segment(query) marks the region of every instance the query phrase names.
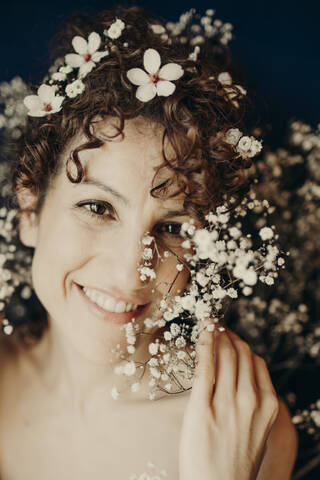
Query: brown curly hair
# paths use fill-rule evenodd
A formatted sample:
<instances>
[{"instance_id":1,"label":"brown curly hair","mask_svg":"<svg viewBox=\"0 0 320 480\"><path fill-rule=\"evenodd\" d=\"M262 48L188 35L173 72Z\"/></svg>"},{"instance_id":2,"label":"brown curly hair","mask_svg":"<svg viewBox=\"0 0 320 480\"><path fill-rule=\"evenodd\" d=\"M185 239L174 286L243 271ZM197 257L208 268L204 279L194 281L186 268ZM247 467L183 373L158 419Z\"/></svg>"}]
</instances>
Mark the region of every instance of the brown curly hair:
<instances>
[{"instance_id":1,"label":"brown curly hair","mask_svg":"<svg viewBox=\"0 0 320 480\"><path fill-rule=\"evenodd\" d=\"M186 210L202 219L209 210L233 198L233 205L237 204L248 189L247 169L251 166L251 160L242 158L231 145L223 140L223 135L230 127L245 130L245 115L251 102L236 85L228 85L229 94L216 77L222 72L228 71L234 80L240 68L233 62L228 47L220 43L218 39L206 39L196 60L188 59L191 49L189 42L167 41L152 31L151 24L165 25L165 21L139 6L127 7L119 6L98 13L92 18L85 16L74 16L61 27L52 44L51 58L52 62L72 52L72 37L79 35L85 38L93 31L103 36L103 32L118 18L126 24L121 38L108 56L104 57L84 79L85 91L73 99L66 97L61 110L54 114L41 117L29 117L24 133L18 145L18 154L11 168L11 180L13 200L19 210L16 192L23 187L29 189L37 198L36 213L40 212L52 179L59 171L61 154L66 146L80 132L84 132L87 141L73 150L67 163L67 176L72 183L81 182L84 172L78 156L80 151L99 147L112 138L103 139L94 135L92 126L97 118L115 117L120 121L117 135L122 135L126 120L140 116L149 122L159 123L163 128L162 148L163 164L174 172L173 179L177 181L178 189L171 196L183 191L185 195L184 206ZM163 65L171 62L178 63L183 68L184 74L177 83L175 92L167 97L157 96L149 102L142 102L135 97L135 88L125 75L128 69L141 66L143 54L147 47L155 49L159 52ZM152 187L151 195L156 196L168 194L168 181ZM164 146L167 141L173 148L175 158L169 160L165 154ZM68 167L72 164L76 167L76 177L72 176ZM230 100L230 88L234 96Z\"/></svg>"},{"instance_id":2,"label":"brown curly hair","mask_svg":"<svg viewBox=\"0 0 320 480\"><path fill-rule=\"evenodd\" d=\"M185 208L200 215L231 197L240 198L247 189L246 169L251 166L251 161L243 159L236 153L231 145L223 141L222 134L232 127L243 128L243 119L249 100L244 99L236 85L232 86L238 107L230 99L224 87L217 79L218 74L227 69L233 75L234 66L228 49L216 41L207 39L196 61L188 59L190 46L177 42L170 44L154 33L149 25L165 23L137 5L128 8L119 6L113 9L100 11L93 19L83 16L74 16L62 26L53 43L51 56L57 60L72 51L71 41L76 34L86 38L93 30L101 35L118 17L127 25L118 44L112 50L112 54L103 58L93 70L83 80L86 90L76 98L64 100L62 111L49 116L29 118L19 149L17 159L12 168L11 181L14 193L20 187L27 187L38 197L37 212L41 209L52 176L58 171L59 159L63 149L80 130L86 135L87 142L75 149L70 159L76 165L77 173L75 178L67 171L68 179L73 183L82 182L83 170L77 154L82 150L100 147L105 142L95 136L90 127L96 117L116 116L119 120L118 135L123 135L125 120L139 116L149 121L156 122L164 127L163 144L167 138L177 157L170 161L166 157L163 148L163 164L173 170L181 191L186 192ZM185 71L174 93L168 97L156 97L151 101L145 103L135 98L135 88L126 77L127 70L141 65L143 53L146 47L156 49L159 53L163 63L174 62L180 64ZM165 192L167 185L160 185L152 189L151 194L155 196Z\"/></svg>"}]
</instances>

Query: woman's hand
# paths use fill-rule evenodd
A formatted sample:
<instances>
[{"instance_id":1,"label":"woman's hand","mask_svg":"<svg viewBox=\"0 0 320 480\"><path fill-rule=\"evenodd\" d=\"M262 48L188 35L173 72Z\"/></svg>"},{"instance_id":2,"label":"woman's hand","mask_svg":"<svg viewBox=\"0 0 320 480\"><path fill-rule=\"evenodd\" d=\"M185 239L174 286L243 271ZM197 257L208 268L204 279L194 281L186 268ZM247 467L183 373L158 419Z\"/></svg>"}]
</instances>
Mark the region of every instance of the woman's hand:
<instances>
[{"instance_id":1,"label":"woman's hand","mask_svg":"<svg viewBox=\"0 0 320 480\"><path fill-rule=\"evenodd\" d=\"M216 329L213 333L205 330L201 334L196 347L198 361L195 372L195 376L191 394L185 411L181 433L179 456L179 480L255 480L262 461L268 436L278 413L279 403L264 360L253 353L248 345L234 333L229 330L221 332Z\"/></svg>"}]
</instances>

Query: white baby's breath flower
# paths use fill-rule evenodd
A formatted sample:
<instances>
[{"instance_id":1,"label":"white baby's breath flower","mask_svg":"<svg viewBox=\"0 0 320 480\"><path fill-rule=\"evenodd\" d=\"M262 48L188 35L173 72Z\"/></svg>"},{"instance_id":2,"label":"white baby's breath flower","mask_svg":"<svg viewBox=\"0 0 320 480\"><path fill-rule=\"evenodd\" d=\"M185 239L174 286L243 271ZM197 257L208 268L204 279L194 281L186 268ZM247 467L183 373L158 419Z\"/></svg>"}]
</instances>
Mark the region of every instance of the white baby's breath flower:
<instances>
[{"instance_id":1,"label":"white baby's breath flower","mask_svg":"<svg viewBox=\"0 0 320 480\"><path fill-rule=\"evenodd\" d=\"M138 382L136 382L132 384L131 387L131 391L135 393L136 392L138 392L141 388L141 384Z\"/></svg>"},{"instance_id":2,"label":"white baby's breath flower","mask_svg":"<svg viewBox=\"0 0 320 480\"><path fill-rule=\"evenodd\" d=\"M150 25L151 30L152 28L153 33L158 34L162 34L166 32L165 28L161 25L157 24L152 24L154 25Z\"/></svg>"},{"instance_id":3,"label":"white baby's breath flower","mask_svg":"<svg viewBox=\"0 0 320 480\"><path fill-rule=\"evenodd\" d=\"M135 351L135 347L133 345L129 345L128 347L127 345L127 350L129 354L133 354Z\"/></svg>"},{"instance_id":4,"label":"white baby's breath flower","mask_svg":"<svg viewBox=\"0 0 320 480\"><path fill-rule=\"evenodd\" d=\"M111 395L114 400L115 400L119 397L119 393L116 387L113 387L111 390Z\"/></svg>"},{"instance_id":5,"label":"white baby's breath flower","mask_svg":"<svg viewBox=\"0 0 320 480\"><path fill-rule=\"evenodd\" d=\"M142 257L144 260L148 260L152 259L153 255L153 252L151 248L146 248L143 250Z\"/></svg>"},{"instance_id":6,"label":"white baby's breath flower","mask_svg":"<svg viewBox=\"0 0 320 480\"><path fill-rule=\"evenodd\" d=\"M251 146L252 140L247 136L243 136L239 141L237 148L237 150L240 152L238 153L248 152Z\"/></svg>"},{"instance_id":7,"label":"white baby's breath flower","mask_svg":"<svg viewBox=\"0 0 320 480\"><path fill-rule=\"evenodd\" d=\"M104 34L110 38L112 39L116 39L120 37L125 26L125 24L122 20L118 19L116 21L112 23L108 29L104 31Z\"/></svg>"},{"instance_id":8,"label":"white baby's breath flower","mask_svg":"<svg viewBox=\"0 0 320 480\"><path fill-rule=\"evenodd\" d=\"M156 355L158 353L159 347L158 343L150 343L149 346L149 353L152 355Z\"/></svg>"},{"instance_id":9,"label":"white baby's breath flower","mask_svg":"<svg viewBox=\"0 0 320 480\"><path fill-rule=\"evenodd\" d=\"M265 241L273 238L274 237L274 233L272 229L269 227L263 227L259 232L259 234L262 240Z\"/></svg>"},{"instance_id":10,"label":"white baby's breath flower","mask_svg":"<svg viewBox=\"0 0 320 480\"><path fill-rule=\"evenodd\" d=\"M172 335L169 331L165 331L164 333L164 337L166 341L170 341L172 339Z\"/></svg>"},{"instance_id":11,"label":"white baby's breath flower","mask_svg":"<svg viewBox=\"0 0 320 480\"><path fill-rule=\"evenodd\" d=\"M186 339L185 341L184 337L180 336L176 338L175 343L176 347L180 349L180 348L184 348L186 345Z\"/></svg>"},{"instance_id":12,"label":"white baby's breath flower","mask_svg":"<svg viewBox=\"0 0 320 480\"><path fill-rule=\"evenodd\" d=\"M188 294L188 295L183 296L180 301L180 303L183 309L188 310L191 312L193 312L195 308L195 297L192 297L194 296Z\"/></svg>"},{"instance_id":13,"label":"white baby's breath flower","mask_svg":"<svg viewBox=\"0 0 320 480\"><path fill-rule=\"evenodd\" d=\"M181 330L180 326L178 324L174 323L173 322L170 326L170 331L173 337L174 337L180 334Z\"/></svg>"},{"instance_id":14,"label":"white baby's breath flower","mask_svg":"<svg viewBox=\"0 0 320 480\"><path fill-rule=\"evenodd\" d=\"M238 296L238 295L237 291L233 288L229 288L228 290L227 288L227 295L231 298L237 298Z\"/></svg>"},{"instance_id":15,"label":"white baby's breath flower","mask_svg":"<svg viewBox=\"0 0 320 480\"><path fill-rule=\"evenodd\" d=\"M155 238L149 235L145 235L142 240L142 243L145 245L150 245L154 239Z\"/></svg>"},{"instance_id":16,"label":"white baby's breath flower","mask_svg":"<svg viewBox=\"0 0 320 480\"><path fill-rule=\"evenodd\" d=\"M65 89L65 91L68 97L73 98L80 94L85 90L85 86L82 80L78 79L73 82L67 85Z\"/></svg>"},{"instance_id":17,"label":"white baby's breath flower","mask_svg":"<svg viewBox=\"0 0 320 480\"><path fill-rule=\"evenodd\" d=\"M68 74L72 72L73 70L73 68L71 66L67 65L66 66L62 66L59 68L59 72L63 73L64 74Z\"/></svg>"},{"instance_id":18,"label":"white baby's breath flower","mask_svg":"<svg viewBox=\"0 0 320 480\"><path fill-rule=\"evenodd\" d=\"M101 38L99 34L95 32L91 32L87 40L80 36L75 36L72 41L72 45L76 53L67 54L65 57L65 61L67 65L73 68L79 68L79 78L83 78L95 67L96 63L100 61L104 57L109 54L108 50L98 52L101 42Z\"/></svg>"},{"instance_id":19,"label":"white baby's breath flower","mask_svg":"<svg viewBox=\"0 0 320 480\"><path fill-rule=\"evenodd\" d=\"M62 72L55 72L52 76L51 78L54 80L59 81L65 81L66 79L66 74Z\"/></svg>"},{"instance_id":20,"label":"white baby's breath flower","mask_svg":"<svg viewBox=\"0 0 320 480\"><path fill-rule=\"evenodd\" d=\"M228 130L225 135L225 141L230 144L232 145L236 145L243 134L242 133L238 128L232 128Z\"/></svg>"},{"instance_id":21,"label":"white baby's breath flower","mask_svg":"<svg viewBox=\"0 0 320 480\"><path fill-rule=\"evenodd\" d=\"M29 95L24 98L24 104L28 109L28 116L40 117L60 111L62 107L62 103L65 97L61 96L56 96L56 91L55 87L43 84L38 88L37 95Z\"/></svg>"},{"instance_id":22,"label":"white baby's breath flower","mask_svg":"<svg viewBox=\"0 0 320 480\"><path fill-rule=\"evenodd\" d=\"M229 72L221 72L218 76L218 81L224 85L231 85L232 83L232 78Z\"/></svg>"},{"instance_id":23,"label":"white baby's breath flower","mask_svg":"<svg viewBox=\"0 0 320 480\"><path fill-rule=\"evenodd\" d=\"M161 373L159 369L155 367L150 367L150 372L153 377L159 379L161 375Z\"/></svg>"},{"instance_id":24,"label":"white baby's breath flower","mask_svg":"<svg viewBox=\"0 0 320 480\"><path fill-rule=\"evenodd\" d=\"M146 72L140 68L133 68L127 71L127 77L133 84L138 86L136 92L136 96L141 102L146 102L154 98L156 95L161 96L169 96L175 91L176 87L172 80L177 80L182 76L184 72L181 66L175 63L168 63L160 68L161 62L161 58L159 54L155 49L149 48L144 53L143 62Z\"/></svg>"},{"instance_id":25,"label":"white baby's breath flower","mask_svg":"<svg viewBox=\"0 0 320 480\"><path fill-rule=\"evenodd\" d=\"M125 365L123 369L123 373L128 376L133 376L136 371L136 366L134 362L132 360Z\"/></svg>"}]
</instances>

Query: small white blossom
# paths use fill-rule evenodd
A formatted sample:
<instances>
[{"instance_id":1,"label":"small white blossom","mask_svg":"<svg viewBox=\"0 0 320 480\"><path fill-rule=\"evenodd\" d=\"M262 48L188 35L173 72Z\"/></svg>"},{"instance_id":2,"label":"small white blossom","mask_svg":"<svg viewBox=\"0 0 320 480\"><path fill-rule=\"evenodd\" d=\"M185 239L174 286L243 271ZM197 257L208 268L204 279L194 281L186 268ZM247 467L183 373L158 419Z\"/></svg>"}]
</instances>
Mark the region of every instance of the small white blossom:
<instances>
[{"instance_id":1,"label":"small white blossom","mask_svg":"<svg viewBox=\"0 0 320 480\"><path fill-rule=\"evenodd\" d=\"M65 91L68 97L73 98L80 94L85 90L85 86L83 82L79 79L78 79L73 82L67 85L65 89Z\"/></svg>"},{"instance_id":2,"label":"small white blossom","mask_svg":"<svg viewBox=\"0 0 320 480\"><path fill-rule=\"evenodd\" d=\"M226 132L225 139L226 142L232 145L236 145L242 136L242 132L237 128L231 128Z\"/></svg>"},{"instance_id":3,"label":"small white blossom","mask_svg":"<svg viewBox=\"0 0 320 480\"><path fill-rule=\"evenodd\" d=\"M149 353L152 355L156 355L158 353L159 347L158 343L150 343L149 346Z\"/></svg>"},{"instance_id":4,"label":"small white blossom","mask_svg":"<svg viewBox=\"0 0 320 480\"><path fill-rule=\"evenodd\" d=\"M24 104L28 109L28 116L40 117L60 111L62 107L62 103L65 97L61 96L56 96L56 90L54 87L44 84L43 84L38 88L37 95L29 95L24 98Z\"/></svg>"},{"instance_id":5,"label":"small white blossom","mask_svg":"<svg viewBox=\"0 0 320 480\"><path fill-rule=\"evenodd\" d=\"M136 392L138 392L141 388L141 386L139 382L136 382L132 384L131 387L131 391L135 393Z\"/></svg>"},{"instance_id":6,"label":"small white blossom","mask_svg":"<svg viewBox=\"0 0 320 480\"><path fill-rule=\"evenodd\" d=\"M59 68L59 72L63 73L64 74L68 74L72 72L73 70L74 69L70 66L68 65L66 66L62 66Z\"/></svg>"},{"instance_id":7,"label":"small white blossom","mask_svg":"<svg viewBox=\"0 0 320 480\"><path fill-rule=\"evenodd\" d=\"M120 37L122 33L122 31L125 27L125 23L122 20L118 19L116 21L112 23L108 29L104 31L105 36L107 36L112 39L116 39Z\"/></svg>"},{"instance_id":8,"label":"small white blossom","mask_svg":"<svg viewBox=\"0 0 320 480\"><path fill-rule=\"evenodd\" d=\"M151 248L146 248L143 250L142 257L144 260L148 260L152 259L153 255L153 252Z\"/></svg>"},{"instance_id":9,"label":"small white blossom","mask_svg":"<svg viewBox=\"0 0 320 480\"><path fill-rule=\"evenodd\" d=\"M161 375L161 373L159 369L155 367L150 367L150 372L153 377L159 379Z\"/></svg>"},{"instance_id":10,"label":"small white blossom","mask_svg":"<svg viewBox=\"0 0 320 480\"><path fill-rule=\"evenodd\" d=\"M152 99L157 95L162 96L169 96L175 91L176 87L172 80L177 80L182 76L184 72L181 66L175 63L168 63L160 68L161 62L161 58L158 52L154 49L149 48L144 53L143 62L146 72L140 68L133 68L127 71L127 77L133 84L138 86L136 92L136 96L141 102L146 102Z\"/></svg>"},{"instance_id":11,"label":"small white blossom","mask_svg":"<svg viewBox=\"0 0 320 480\"><path fill-rule=\"evenodd\" d=\"M59 81L65 81L66 79L66 74L61 72L55 72L52 76L51 78L54 80Z\"/></svg>"},{"instance_id":12,"label":"small white blossom","mask_svg":"<svg viewBox=\"0 0 320 480\"><path fill-rule=\"evenodd\" d=\"M151 30L152 28L153 33L157 34L161 34L165 33L166 30L165 29L162 25L156 24L152 24L154 25L150 25Z\"/></svg>"},{"instance_id":13,"label":"small white blossom","mask_svg":"<svg viewBox=\"0 0 320 480\"><path fill-rule=\"evenodd\" d=\"M176 338L175 343L176 347L180 349L180 348L184 348L186 344L186 339L185 341L184 337L180 336Z\"/></svg>"},{"instance_id":14,"label":"small white blossom","mask_svg":"<svg viewBox=\"0 0 320 480\"><path fill-rule=\"evenodd\" d=\"M224 85L231 85L232 83L232 78L229 72L223 72L218 75L218 81Z\"/></svg>"},{"instance_id":15,"label":"small white blossom","mask_svg":"<svg viewBox=\"0 0 320 480\"><path fill-rule=\"evenodd\" d=\"M111 395L114 400L115 400L119 397L119 393L116 387L113 387L111 390Z\"/></svg>"},{"instance_id":16,"label":"small white blossom","mask_svg":"<svg viewBox=\"0 0 320 480\"><path fill-rule=\"evenodd\" d=\"M172 339L172 335L169 331L165 331L164 333L164 337L166 341L170 341Z\"/></svg>"},{"instance_id":17,"label":"small white blossom","mask_svg":"<svg viewBox=\"0 0 320 480\"><path fill-rule=\"evenodd\" d=\"M262 240L265 241L270 239L274 237L274 233L272 229L269 227L263 227L259 232L259 234Z\"/></svg>"},{"instance_id":18,"label":"small white blossom","mask_svg":"<svg viewBox=\"0 0 320 480\"><path fill-rule=\"evenodd\" d=\"M181 331L181 329L179 325L175 323L172 323L170 326L170 331L173 337L178 336Z\"/></svg>"},{"instance_id":19,"label":"small white blossom","mask_svg":"<svg viewBox=\"0 0 320 480\"><path fill-rule=\"evenodd\" d=\"M134 374L136 371L136 366L134 362L132 361L130 361L124 366L123 371L125 375L130 376L134 375Z\"/></svg>"},{"instance_id":20,"label":"small white blossom","mask_svg":"<svg viewBox=\"0 0 320 480\"><path fill-rule=\"evenodd\" d=\"M102 58L109 54L108 50L98 52L101 42L101 38L99 34L95 32L91 32L87 40L80 36L75 36L72 41L72 45L76 53L67 54L65 57L65 61L67 65L73 68L79 68L79 78L85 77L95 66Z\"/></svg>"}]
</instances>

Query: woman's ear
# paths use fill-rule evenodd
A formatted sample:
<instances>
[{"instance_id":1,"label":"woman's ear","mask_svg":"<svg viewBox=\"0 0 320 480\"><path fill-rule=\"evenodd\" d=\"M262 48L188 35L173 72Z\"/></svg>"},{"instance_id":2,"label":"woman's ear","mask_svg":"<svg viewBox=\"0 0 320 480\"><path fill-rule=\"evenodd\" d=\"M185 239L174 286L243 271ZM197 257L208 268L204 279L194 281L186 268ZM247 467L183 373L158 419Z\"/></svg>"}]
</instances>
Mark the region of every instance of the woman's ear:
<instances>
[{"instance_id":1,"label":"woman's ear","mask_svg":"<svg viewBox=\"0 0 320 480\"><path fill-rule=\"evenodd\" d=\"M28 247L34 247L35 249L37 239L38 229L38 217L34 210L36 203L36 198L34 194L32 194L30 190L26 188L20 188L17 192L17 196L19 205L22 211L21 210L19 221L19 237L22 244Z\"/></svg>"}]
</instances>

